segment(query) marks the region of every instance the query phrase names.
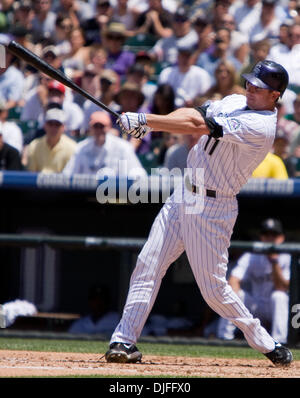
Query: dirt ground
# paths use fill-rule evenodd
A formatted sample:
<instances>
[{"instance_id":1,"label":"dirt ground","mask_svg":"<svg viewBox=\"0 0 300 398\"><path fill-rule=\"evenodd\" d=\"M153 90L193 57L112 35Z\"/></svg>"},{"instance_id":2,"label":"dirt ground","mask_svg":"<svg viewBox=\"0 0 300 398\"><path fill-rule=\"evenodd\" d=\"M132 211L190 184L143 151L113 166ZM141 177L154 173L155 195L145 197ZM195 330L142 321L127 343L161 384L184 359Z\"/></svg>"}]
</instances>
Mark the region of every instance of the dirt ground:
<instances>
[{"instance_id":1,"label":"dirt ground","mask_svg":"<svg viewBox=\"0 0 300 398\"><path fill-rule=\"evenodd\" d=\"M0 350L0 377L27 377L40 376L44 377L53 376L64 376L81 375L85 376L92 375L116 375L133 377L139 375L154 377L162 375L170 375L180 377L210 377L233 378L300 378L300 361L294 361L289 368L277 368L267 359L258 360L240 359L205 358L199 357L195 358L163 356L164 357L145 355L141 363L135 364L111 364L106 362L102 354L94 354L43 352L9 351Z\"/></svg>"}]
</instances>

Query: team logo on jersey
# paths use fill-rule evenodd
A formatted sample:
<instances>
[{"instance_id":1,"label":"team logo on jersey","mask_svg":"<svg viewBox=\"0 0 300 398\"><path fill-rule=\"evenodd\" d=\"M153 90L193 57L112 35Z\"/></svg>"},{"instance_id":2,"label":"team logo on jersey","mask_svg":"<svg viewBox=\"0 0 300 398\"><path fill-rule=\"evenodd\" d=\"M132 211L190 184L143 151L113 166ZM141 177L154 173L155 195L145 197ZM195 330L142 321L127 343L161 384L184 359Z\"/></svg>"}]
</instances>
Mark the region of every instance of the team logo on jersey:
<instances>
[{"instance_id":1,"label":"team logo on jersey","mask_svg":"<svg viewBox=\"0 0 300 398\"><path fill-rule=\"evenodd\" d=\"M224 117L225 118L229 116L225 111L225 113L221 112L217 114L217 117Z\"/></svg>"},{"instance_id":2,"label":"team logo on jersey","mask_svg":"<svg viewBox=\"0 0 300 398\"><path fill-rule=\"evenodd\" d=\"M227 119L227 123L229 127L229 128L231 131L235 131L239 129L241 125L240 121L239 120L234 118L229 118L231 119Z\"/></svg>"}]
</instances>

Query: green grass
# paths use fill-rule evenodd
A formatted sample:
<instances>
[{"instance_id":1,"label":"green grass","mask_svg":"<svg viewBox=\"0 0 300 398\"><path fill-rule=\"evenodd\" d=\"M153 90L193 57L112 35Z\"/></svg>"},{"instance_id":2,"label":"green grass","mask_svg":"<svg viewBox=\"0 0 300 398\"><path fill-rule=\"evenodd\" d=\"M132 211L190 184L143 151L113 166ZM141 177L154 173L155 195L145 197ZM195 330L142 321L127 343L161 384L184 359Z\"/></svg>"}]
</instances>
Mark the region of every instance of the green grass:
<instances>
[{"instance_id":1,"label":"green grass","mask_svg":"<svg viewBox=\"0 0 300 398\"><path fill-rule=\"evenodd\" d=\"M185 356L198 357L211 357L234 358L265 359L262 355L249 347L210 346L200 345L144 343L139 343L137 348L145 355ZM102 341L68 340L53 340L29 338L0 338L0 349L5 350L47 351L58 352L97 353L102 356L108 348L108 342ZM293 355L295 360L300 360L300 349L292 349Z\"/></svg>"}]
</instances>

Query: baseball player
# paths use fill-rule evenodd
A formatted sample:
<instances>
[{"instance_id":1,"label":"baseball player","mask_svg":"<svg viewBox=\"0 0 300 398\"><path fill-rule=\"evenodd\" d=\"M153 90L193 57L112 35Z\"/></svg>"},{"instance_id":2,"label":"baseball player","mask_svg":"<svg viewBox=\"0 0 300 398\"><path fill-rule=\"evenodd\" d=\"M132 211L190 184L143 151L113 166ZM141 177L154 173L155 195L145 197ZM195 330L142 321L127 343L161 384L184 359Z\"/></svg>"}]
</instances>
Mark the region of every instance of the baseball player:
<instances>
[{"instance_id":1,"label":"baseball player","mask_svg":"<svg viewBox=\"0 0 300 398\"><path fill-rule=\"evenodd\" d=\"M272 253L268 254L248 253L243 254L239 259L230 276L228 282L254 316L258 317L261 321L270 324L271 336L277 341L281 343L287 343L288 327L288 309L289 297L288 292L289 286L291 255L287 253ZM260 238L262 242L277 244L284 243L285 237L280 220L270 218L263 221L260 232ZM229 340L234 338L235 327L231 322L224 318L220 318L218 326L218 338Z\"/></svg>"},{"instance_id":2,"label":"baseball player","mask_svg":"<svg viewBox=\"0 0 300 398\"><path fill-rule=\"evenodd\" d=\"M242 331L249 345L263 354L276 365L287 366L292 362L292 354L286 347L275 341L261 324L259 320L253 316L227 282L226 274L231 234L238 214L238 208L236 196L257 166L264 158L272 147L275 134L277 114L275 107L276 102L283 94L288 84L288 75L285 69L279 64L266 60L256 64L251 73L243 75L246 81L246 95L231 95L202 107L192 108L180 108L167 115L161 115L138 113L125 113L120 116L119 122L123 130L136 138L141 138L152 129L177 134L200 134L199 141L190 151L187 161L188 178L184 178L184 186L196 200L204 204L196 211L190 211L190 198L179 201L177 188L170 196L155 219L148 238L138 257L136 266L131 277L128 295L121 319L111 337L109 349L105 355L107 362L134 362L141 361L142 355L135 345L156 299L162 279L170 265L185 251L195 278L203 297L211 308L222 317L229 320ZM197 171L203 170L203 175Z\"/></svg>"}]
</instances>

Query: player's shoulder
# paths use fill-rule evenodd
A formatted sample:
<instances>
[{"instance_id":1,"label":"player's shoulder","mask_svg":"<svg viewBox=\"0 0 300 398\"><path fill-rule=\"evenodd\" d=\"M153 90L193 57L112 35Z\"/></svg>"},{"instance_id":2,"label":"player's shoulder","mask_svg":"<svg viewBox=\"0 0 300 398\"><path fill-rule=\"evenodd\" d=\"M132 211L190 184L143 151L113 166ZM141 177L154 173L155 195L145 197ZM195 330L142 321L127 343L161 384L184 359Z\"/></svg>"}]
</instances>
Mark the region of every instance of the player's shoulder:
<instances>
[{"instance_id":1,"label":"player's shoulder","mask_svg":"<svg viewBox=\"0 0 300 398\"><path fill-rule=\"evenodd\" d=\"M222 114L223 116L227 116L233 112L237 110L240 110L246 108L246 98L244 95L240 94L233 94L225 97L219 100L209 102L209 106L214 112L218 114Z\"/></svg>"}]
</instances>

